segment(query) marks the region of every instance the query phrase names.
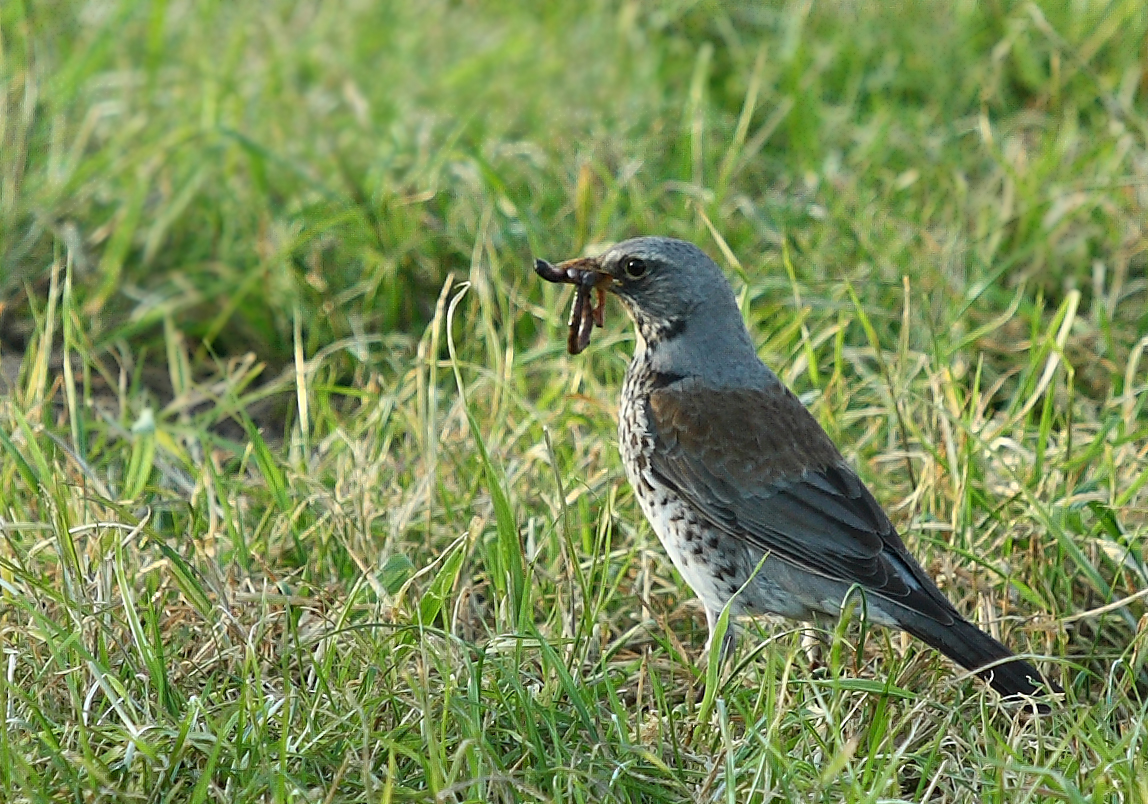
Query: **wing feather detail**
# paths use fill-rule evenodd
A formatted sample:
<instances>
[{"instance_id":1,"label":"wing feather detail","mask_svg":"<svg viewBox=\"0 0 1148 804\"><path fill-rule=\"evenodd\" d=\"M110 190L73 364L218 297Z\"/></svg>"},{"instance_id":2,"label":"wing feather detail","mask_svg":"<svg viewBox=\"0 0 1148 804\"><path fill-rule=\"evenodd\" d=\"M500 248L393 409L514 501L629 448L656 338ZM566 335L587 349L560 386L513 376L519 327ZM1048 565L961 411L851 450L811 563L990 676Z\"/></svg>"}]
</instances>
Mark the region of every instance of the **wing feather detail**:
<instances>
[{"instance_id":1,"label":"wing feather detail","mask_svg":"<svg viewBox=\"0 0 1148 804\"><path fill-rule=\"evenodd\" d=\"M650 393L647 415L656 437L650 468L663 482L672 487L714 526L796 566L830 579L861 586L889 600L948 625L958 615L906 549L890 520L815 419L787 388L716 390L687 381Z\"/></svg>"}]
</instances>

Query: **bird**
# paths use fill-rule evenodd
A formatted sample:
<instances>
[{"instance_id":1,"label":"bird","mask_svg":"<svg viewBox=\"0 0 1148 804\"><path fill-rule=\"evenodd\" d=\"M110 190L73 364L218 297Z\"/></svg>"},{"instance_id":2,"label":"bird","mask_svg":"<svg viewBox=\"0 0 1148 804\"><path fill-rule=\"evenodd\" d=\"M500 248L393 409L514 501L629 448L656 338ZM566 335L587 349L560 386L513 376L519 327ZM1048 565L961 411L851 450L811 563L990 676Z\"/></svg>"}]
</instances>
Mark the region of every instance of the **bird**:
<instances>
[{"instance_id":1,"label":"bird","mask_svg":"<svg viewBox=\"0 0 1148 804\"><path fill-rule=\"evenodd\" d=\"M988 682L1001 696L1035 699L1060 690L1029 663L963 617L909 551L887 514L810 411L759 357L724 271L695 244L672 238L648 236L624 240L601 254L553 264L536 259L535 271L546 280L577 285L578 294L571 320L570 352L586 348L594 321L601 325L601 307L585 302L591 288L618 298L635 325L636 344L623 381L618 416L618 443L626 475L641 509L675 567L703 605L709 631L706 649L710 650L720 614L728 602L731 616L770 614L804 622L839 617L851 589L862 589L868 620L909 633ZM719 648L724 660L734 646L732 625Z\"/></svg>"}]
</instances>

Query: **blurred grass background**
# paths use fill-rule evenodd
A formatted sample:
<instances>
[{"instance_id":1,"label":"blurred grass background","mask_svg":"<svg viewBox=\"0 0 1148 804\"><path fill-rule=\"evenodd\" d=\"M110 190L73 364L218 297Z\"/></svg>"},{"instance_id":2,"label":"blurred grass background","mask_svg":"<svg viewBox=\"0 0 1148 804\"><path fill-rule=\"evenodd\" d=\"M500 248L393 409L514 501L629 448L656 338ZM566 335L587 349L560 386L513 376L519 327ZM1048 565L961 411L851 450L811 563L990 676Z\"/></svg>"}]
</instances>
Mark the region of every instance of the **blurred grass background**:
<instances>
[{"instance_id":1,"label":"blurred grass background","mask_svg":"<svg viewBox=\"0 0 1148 804\"><path fill-rule=\"evenodd\" d=\"M0 704L0 797L7 801L1062 801L1148 801L1145 737L1145 347L1148 343L1148 13L1141 2L817 3L204 2L11 2L0 4ZM906 532L906 539L962 610L1044 663L1069 691L1063 711L1039 722L1009 713L932 653L880 631L838 628L825 672L810 666L794 630L764 623L712 704L698 709L704 621L633 504L615 452L613 412L632 337L616 306L586 355L564 356L565 292L533 277L531 257L564 259L638 233L691 238L728 267L764 357L804 397Z\"/></svg>"}]
</instances>

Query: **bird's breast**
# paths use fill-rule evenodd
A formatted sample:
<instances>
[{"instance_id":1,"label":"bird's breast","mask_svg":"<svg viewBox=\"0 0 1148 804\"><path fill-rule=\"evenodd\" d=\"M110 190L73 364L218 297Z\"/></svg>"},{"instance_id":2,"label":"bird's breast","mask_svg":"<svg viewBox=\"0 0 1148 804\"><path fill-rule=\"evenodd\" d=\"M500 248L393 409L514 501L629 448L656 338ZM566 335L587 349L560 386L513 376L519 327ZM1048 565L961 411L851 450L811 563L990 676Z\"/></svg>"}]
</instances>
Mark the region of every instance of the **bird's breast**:
<instances>
[{"instance_id":1,"label":"bird's breast","mask_svg":"<svg viewBox=\"0 0 1148 804\"><path fill-rule=\"evenodd\" d=\"M645 474L649 464L649 457L654 447L654 435L650 426L647 410L651 377L646 365L637 356L627 370L620 400L618 425L619 447L629 480L636 488L641 476Z\"/></svg>"}]
</instances>

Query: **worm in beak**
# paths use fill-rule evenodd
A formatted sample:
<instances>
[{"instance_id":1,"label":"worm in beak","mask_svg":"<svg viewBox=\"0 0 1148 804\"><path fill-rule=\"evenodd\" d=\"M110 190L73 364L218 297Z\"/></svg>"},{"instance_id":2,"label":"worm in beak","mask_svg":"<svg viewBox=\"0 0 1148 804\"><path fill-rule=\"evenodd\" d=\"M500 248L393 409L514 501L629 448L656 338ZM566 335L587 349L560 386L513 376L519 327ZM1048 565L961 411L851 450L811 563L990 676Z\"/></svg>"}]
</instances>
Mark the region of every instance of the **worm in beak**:
<instances>
[{"instance_id":1,"label":"worm in beak","mask_svg":"<svg viewBox=\"0 0 1148 804\"><path fill-rule=\"evenodd\" d=\"M567 345L569 354L576 355L586 349L589 344L593 327L597 326L604 327L604 309L606 288L610 282L610 276L598 270L597 261L589 259L577 259L554 265L538 258L535 262L535 271L541 277L550 282L575 285L576 291L568 324L569 328ZM595 291L595 298L591 301L591 291Z\"/></svg>"}]
</instances>

